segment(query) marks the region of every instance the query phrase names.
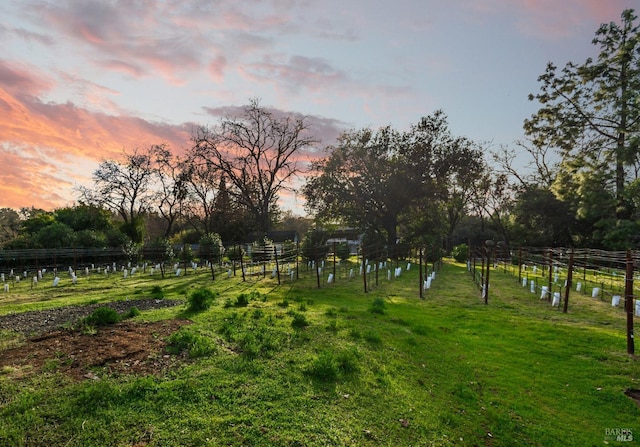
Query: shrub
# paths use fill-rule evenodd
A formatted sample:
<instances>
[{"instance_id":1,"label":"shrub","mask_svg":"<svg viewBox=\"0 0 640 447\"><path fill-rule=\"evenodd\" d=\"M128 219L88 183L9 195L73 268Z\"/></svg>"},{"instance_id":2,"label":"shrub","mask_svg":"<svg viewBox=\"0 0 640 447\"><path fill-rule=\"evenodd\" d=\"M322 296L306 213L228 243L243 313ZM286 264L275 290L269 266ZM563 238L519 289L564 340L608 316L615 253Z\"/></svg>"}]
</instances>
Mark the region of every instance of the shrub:
<instances>
[{"instance_id":1,"label":"shrub","mask_svg":"<svg viewBox=\"0 0 640 447\"><path fill-rule=\"evenodd\" d=\"M301 329L305 327L309 326L309 323L304 315L300 313L294 313L293 315L293 319L291 323L291 326L295 329Z\"/></svg>"},{"instance_id":2,"label":"shrub","mask_svg":"<svg viewBox=\"0 0 640 447\"><path fill-rule=\"evenodd\" d=\"M129 319L137 316L141 314L141 312L137 307L133 306L125 313L122 316L123 319Z\"/></svg>"},{"instance_id":3,"label":"shrub","mask_svg":"<svg viewBox=\"0 0 640 447\"><path fill-rule=\"evenodd\" d=\"M211 290L207 288L202 288L193 292L189 295L187 299L188 305L188 309L192 311L201 311L206 310L211 307L217 295L216 293Z\"/></svg>"},{"instance_id":4,"label":"shrub","mask_svg":"<svg viewBox=\"0 0 640 447\"><path fill-rule=\"evenodd\" d=\"M103 326L120 322L121 318L117 311L109 307L98 307L87 317L83 321L86 325L93 326Z\"/></svg>"},{"instance_id":5,"label":"shrub","mask_svg":"<svg viewBox=\"0 0 640 447\"><path fill-rule=\"evenodd\" d=\"M162 286L156 285L152 287L151 292L151 296L156 299L163 299L164 297L164 293L161 287Z\"/></svg>"},{"instance_id":6,"label":"shrub","mask_svg":"<svg viewBox=\"0 0 640 447\"><path fill-rule=\"evenodd\" d=\"M237 296L235 306L238 307L244 307L248 306L249 302L249 297L245 294L243 293Z\"/></svg>"},{"instance_id":7,"label":"shrub","mask_svg":"<svg viewBox=\"0 0 640 447\"><path fill-rule=\"evenodd\" d=\"M455 246L452 251L452 256L454 257L455 261L460 263L464 263L467 261L468 255L468 245L466 244L462 244Z\"/></svg>"}]
</instances>

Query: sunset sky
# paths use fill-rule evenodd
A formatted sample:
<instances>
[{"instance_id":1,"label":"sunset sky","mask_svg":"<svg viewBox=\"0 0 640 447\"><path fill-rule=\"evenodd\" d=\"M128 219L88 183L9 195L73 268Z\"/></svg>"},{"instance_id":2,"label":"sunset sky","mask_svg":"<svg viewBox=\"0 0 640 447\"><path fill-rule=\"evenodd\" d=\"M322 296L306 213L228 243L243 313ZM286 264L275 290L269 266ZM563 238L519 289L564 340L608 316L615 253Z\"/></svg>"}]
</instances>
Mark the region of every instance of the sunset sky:
<instances>
[{"instance_id":1,"label":"sunset sky","mask_svg":"<svg viewBox=\"0 0 640 447\"><path fill-rule=\"evenodd\" d=\"M440 108L447 114L452 133L498 148L523 137L522 124L537 108L526 96L539 90L537 79L549 60L561 66L570 61L581 63L598 52L591 42L600 23L619 21L622 10L640 6L637 0L233 0L0 0L0 207L34 207L47 209L74 204L78 197L73 187L91 184L91 173L102 159L120 157L122 152L166 142L177 151L188 146L191 133L197 125L216 124L222 116L257 97L265 107L307 115L324 147L333 143L338 134L345 129L391 125L402 130ZM289 198L290 207L300 207L302 198Z\"/></svg>"}]
</instances>

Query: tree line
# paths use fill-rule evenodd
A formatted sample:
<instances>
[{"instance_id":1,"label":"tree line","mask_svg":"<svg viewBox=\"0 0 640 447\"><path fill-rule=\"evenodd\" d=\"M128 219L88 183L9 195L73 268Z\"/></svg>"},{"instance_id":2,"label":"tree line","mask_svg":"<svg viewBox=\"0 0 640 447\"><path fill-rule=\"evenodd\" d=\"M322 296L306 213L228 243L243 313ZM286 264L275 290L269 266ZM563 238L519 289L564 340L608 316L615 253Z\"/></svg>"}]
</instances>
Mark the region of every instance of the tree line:
<instances>
[{"instance_id":1,"label":"tree line","mask_svg":"<svg viewBox=\"0 0 640 447\"><path fill-rule=\"evenodd\" d=\"M320 144L306 116L281 113L263 106L255 98L237 115L222 119L216 126L201 126L192 133L191 147L177 151L162 143L124 153L120 160L104 160L92 174L93 186L78 188L78 205L50 211L0 209L0 244L5 248L32 248L52 246L117 246L167 240L196 242L215 233L223 242L242 241L252 232L265 235L274 228L298 229L303 235L310 226L316 230L311 237L321 245L320 228L327 234L337 228L354 228L362 234L364 244L381 246L392 257L411 247L439 247L448 250L460 242L477 244L489 238L524 246L567 246L612 249L636 248L640 242L640 30L634 10L624 10L619 23L602 24L592 41L599 54L580 64L569 61L561 70L551 61L539 77L540 91L528 97L539 104L539 110L524 122L524 140L496 150L451 132L445 112L439 110L400 130L390 127L345 130L333 145L326 147L326 156L310 164L304 154L317 153ZM304 184L299 190L306 199L307 219L281 211L277 202L303 173Z\"/></svg>"}]
</instances>

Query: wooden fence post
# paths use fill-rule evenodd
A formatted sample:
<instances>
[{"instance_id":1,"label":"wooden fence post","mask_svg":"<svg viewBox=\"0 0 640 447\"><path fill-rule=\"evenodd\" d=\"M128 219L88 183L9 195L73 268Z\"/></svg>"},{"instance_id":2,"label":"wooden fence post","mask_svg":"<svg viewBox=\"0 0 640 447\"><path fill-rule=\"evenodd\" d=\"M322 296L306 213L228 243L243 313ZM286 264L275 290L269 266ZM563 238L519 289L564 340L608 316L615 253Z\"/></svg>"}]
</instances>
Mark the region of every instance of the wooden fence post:
<instances>
[{"instance_id":1,"label":"wooden fence post","mask_svg":"<svg viewBox=\"0 0 640 447\"><path fill-rule=\"evenodd\" d=\"M573 248L570 253L567 276L567 283L566 287L563 308L563 313L567 313L568 309L568 302L572 285L572 281L574 253Z\"/></svg>"},{"instance_id":2,"label":"wooden fence post","mask_svg":"<svg viewBox=\"0 0 640 447\"><path fill-rule=\"evenodd\" d=\"M422 248L420 248L419 251L419 294L420 298L423 298L423 269L422 271L423 265L423 260L422 256L423 256Z\"/></svg>"},{"instance_id":3,"label":"wooden fence post","mask_svg":"<svg viewBox=\"0 0 640 447\"><path fill-rule=\"evenodd\" d=\"M333 241L333 281L336 281L336 241Z\"/></svg>"},{"instance_id":4,"label":"wooden fence post","mask_svg":"<svg viewBox=\"0 0 640 447\"><path fill-rule=\"evenodd\" d=\"M522 284L522 280L521 282L522 276L522 251L521 246L518 251L518 283L521 284Z\"/></svg>"},{"instance_id":5,"label":"wooden fence post","mask_svg":"<svg viewBox=\"0 0 640 447\"><path fill-rule=\"evenodd\" d=\"M364 293L367 293L367 285L366 266L366 258L365 249L363 245L362 247L362 271L364 287Z\"/></svg>"},{"instance_id":6,"label":"wooden fence post","mask_svg":"<svg viewBox=\"0 0 640 447\"><path fill-rule=\"evenodd\" d=\"M549 269L548 276L548 293L547 295L549 303L551 301L551 297L553 293L553 284L552 280L553 270L553 253L552 249L549 249L548 254Z\"/></svg>"},{"instance_id":7,"label":"wooden fence post","mask_svg":"<svg viewBox=\"0 0 640 447\"><path fill-rule=\"evenodd\" d=\"M240 266L242 274L242 278L243 282L246 281L245 275L245 271L243 261L242 249L241 245L237 246L239 247L238 251L240 260Z\"/></svg>"},{"instance_id":8,"label":"wooden fence post","mask_svg":"<svg viewBox=\"0 0 640 447\"><path fill-rule=\"evenodd\" d=\"M274 244L274 255L275 259L276 269L278 284L281 284L280 273L279 265L278 260L278 256L276 247Z\"/></svg>"},{"instance_id":9,"label":"wooden fence post","mask_svg":"<svg viewBox=\"0 0 640 447\"><path fill-rule=\"evenodd\" d=\"M634 270L633 259L631 251L627 249L626 260L625 291L625 308L627 316L627 354L634 355L634 341L633 318L634 309L633 308L633 276Z\"/></svg>"}]
</instances>

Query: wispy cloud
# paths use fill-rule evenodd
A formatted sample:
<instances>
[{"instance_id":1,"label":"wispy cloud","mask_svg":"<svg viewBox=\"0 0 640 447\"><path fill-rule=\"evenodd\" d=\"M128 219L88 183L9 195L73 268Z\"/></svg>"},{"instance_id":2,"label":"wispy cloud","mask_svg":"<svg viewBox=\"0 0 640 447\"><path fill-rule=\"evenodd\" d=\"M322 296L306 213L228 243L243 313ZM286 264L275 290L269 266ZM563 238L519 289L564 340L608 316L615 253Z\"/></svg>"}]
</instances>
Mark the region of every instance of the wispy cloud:
<instances>
[{"instance_id":1,"label":"wispy cloud","mask_svg":"<svg viewBox=\"0 0 640 447\"><path fill-rule=\"evenodd\" d=\"M619 20L621 13L628 1L622 0L561 0L467 0L467 7L471 14L468 18L474 20L496 16L506 18L514 28L524 35L545 40L556 40L574 36L585 31L592 33L600 23Z\"/></svg>"},{"instance_id":2,"label":"wispy cloud","mask_svg":"<svg viewBox=\"0 0 640 447\"><path fill-rule=\"evenodd\" d=\"M308 126L310 134L317 140L319 140L318 147L308 149L312 157L317 157L320 152L317 148L334 144L341 133L348 128L347 124L335 119L312 115L308 116L304 116L297 112L293 112L275 108L273 107L263 106L277 118L292 117L299 118L303 118ZM208 124L215 126L220 119L242 119L244 111L244 106L235 106L209 107L202 108L210 117L214 118L214 122Z\"/></svg>"},{"instance_id":3,"label":"wispy cloud","mask_svg":"<svg viewBox=\"0 0 640 447\"><path fill-rule=\"evenodd\" d=\"M10 27L0 24L0 37L5 37L1 40L6 41L13 37L32 43L36 43L47 46L49 47L53 45L54 41L50 36L40 33L28 30L24 28L17 27Z\"/></svg>"},{"instance_id":4,"label":"wispy cloud","mask_svg":"<svg viewBox=\"0 0 640 447\"><path fill-rule=\"evenodd\" d=\"M265 55L261 61L245 66L243 71L252 81L273 82L277 80L278 85L292 92L299 93L301 89L315 90L330 85L338 87L349 81L349 76L344 72L334 67L327 61L321 58L313 58L297 55L292 56L280 55Z\"/></svg>"}]
</instances>

